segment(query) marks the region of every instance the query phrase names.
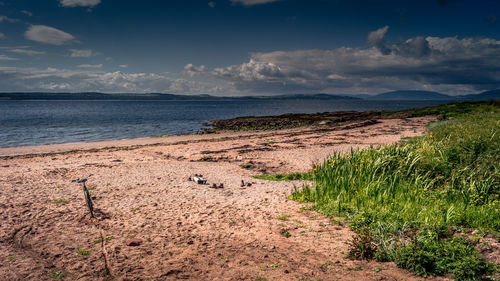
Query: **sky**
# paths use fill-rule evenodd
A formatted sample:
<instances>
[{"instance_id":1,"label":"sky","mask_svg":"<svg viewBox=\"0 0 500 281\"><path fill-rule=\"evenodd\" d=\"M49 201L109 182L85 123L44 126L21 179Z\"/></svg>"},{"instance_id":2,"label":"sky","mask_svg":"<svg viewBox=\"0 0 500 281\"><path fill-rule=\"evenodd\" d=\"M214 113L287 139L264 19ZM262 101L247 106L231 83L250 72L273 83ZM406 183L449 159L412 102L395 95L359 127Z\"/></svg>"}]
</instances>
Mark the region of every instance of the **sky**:
<instances>
[{"instance_id":1,"label":"sky","mask_svg":"<svg viewBox=\"0 0 500 281\"><path fill-rule=\"evenodd\" d=\"M469 94L500 88L500 1L494 0L210 0L0 0L0 92L80 92L93 91L109 93L125 92L142 93L206 94L224 96L328 93L333 94L373 94L397 90L428 90L454 95Z\"/></svg>"}]
</instances>

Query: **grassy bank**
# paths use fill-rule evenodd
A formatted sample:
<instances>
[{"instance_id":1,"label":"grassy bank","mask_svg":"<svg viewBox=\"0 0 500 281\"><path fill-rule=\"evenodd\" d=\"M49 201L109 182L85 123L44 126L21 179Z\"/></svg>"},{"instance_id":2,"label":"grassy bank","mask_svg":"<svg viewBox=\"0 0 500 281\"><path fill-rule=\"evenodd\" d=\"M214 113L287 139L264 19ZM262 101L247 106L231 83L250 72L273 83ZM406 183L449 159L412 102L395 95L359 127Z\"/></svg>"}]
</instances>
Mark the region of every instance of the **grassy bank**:
<instances>
[{"instance_id":1,"label":"grassy bank","mask_svg":"<svg viewBox=\"0 0 500 281\"><path fill-rule=\"evenodd\" d=\"M359 235L352 243L349 255L353 258L372 258L382 261L394 261L399 266L424 276L431 275L453 274L454 278L460 280L474 280L495 270L494 265L485 263L479 256L471 241L453 236L455 232L469 232L476 229L479 234L491 233L497 237L500 229L500 110L498 102L485 103L461 103L414 110L410 114L415 115L439 114L443 116L442 121L430 125L430 134L408 140L400 144L377 148L355 150L346 155L336 154L314 169L313 174L314 184L295 191L290 198L300 201L315 203L315 209L329 216L342 216L347 218L351 226Z\"/></svg>"}]
</instances>

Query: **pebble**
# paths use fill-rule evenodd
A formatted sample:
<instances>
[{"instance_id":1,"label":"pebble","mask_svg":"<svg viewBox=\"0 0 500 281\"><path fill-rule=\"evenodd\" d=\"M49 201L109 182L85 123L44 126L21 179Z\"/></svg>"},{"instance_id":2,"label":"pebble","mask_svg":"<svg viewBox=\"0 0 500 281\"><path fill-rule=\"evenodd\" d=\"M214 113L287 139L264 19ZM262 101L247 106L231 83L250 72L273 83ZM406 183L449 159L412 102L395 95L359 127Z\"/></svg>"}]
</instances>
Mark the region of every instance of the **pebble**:
<instances>
[{"instance_id":1,"label":"pebble","mask_svg":"<svg viewBox=\"0 0 500 281\"><path fill-rule=\"evenodd\" d=\"M130 239L126 239L125 242L127 246L138 246L142 244L142 240L138 238L128 238Z\"/></svg>"}]
</instances>

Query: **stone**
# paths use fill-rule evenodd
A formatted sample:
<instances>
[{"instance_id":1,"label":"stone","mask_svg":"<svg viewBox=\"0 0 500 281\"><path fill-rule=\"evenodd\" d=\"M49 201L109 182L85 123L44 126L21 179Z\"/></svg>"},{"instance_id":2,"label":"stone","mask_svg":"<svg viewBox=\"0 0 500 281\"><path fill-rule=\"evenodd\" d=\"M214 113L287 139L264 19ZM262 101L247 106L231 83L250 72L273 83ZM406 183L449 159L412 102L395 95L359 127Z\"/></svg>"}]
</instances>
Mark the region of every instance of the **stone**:
<instances>
[{"instance_id":1,"label":"stone","mask_svg":"<svg viewBox=\"0 0 500 281\"><path fill-rule=\"evenodd\" d=\"M129 246L138 246L142 244L142 240L138 238L129 238L125 240L126 245Z\"/></svg>"}]
</instances>

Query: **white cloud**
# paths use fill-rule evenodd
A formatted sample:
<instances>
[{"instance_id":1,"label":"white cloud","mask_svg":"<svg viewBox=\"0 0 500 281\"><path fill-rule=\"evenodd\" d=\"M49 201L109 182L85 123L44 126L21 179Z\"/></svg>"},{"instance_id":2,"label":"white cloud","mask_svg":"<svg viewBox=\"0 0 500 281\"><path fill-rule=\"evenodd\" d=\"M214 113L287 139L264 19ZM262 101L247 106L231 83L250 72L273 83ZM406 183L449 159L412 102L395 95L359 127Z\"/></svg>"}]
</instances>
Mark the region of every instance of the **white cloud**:
<instances>
[{"instance_id":1,"label":"white cloud","mask_svg":"<svg viewBox=\"0 0 500 281\"><path fill-rule=\"evenodd\" d=\"M59 91L80 92L84 91L115 92L134 92L138 93L159 92L184 94L197 93L210 93L215 94L228 93L227 89L210 82L202 82L190 81L180 78L173 78L163 75L151 73L125 73L120 71L112 72L104 72L100 69L92 68L84 68L77 70L49 68L45 69L13 67L0 67L0 88L6 91Z\"/></svg>"},{"instance_id":2,"label":"white cloud","mask_svg":"<svg viewBox=\"0 0 500 281\"><path fill-rule=\"evenodd\" d=\"M31 25L28 29L24 34L27 39L38 42L48 44L57 45L61 45L69 43L76 39L70 34L55 28L43 25Z\"/></svg>"},{"instance_id":3,"label":"white cloud","mask_svg":"<svg viewBox=\"0 0 500 281\"><path fill-rule=\"evenodd\" d=\"M215 8L216 3L214 1L210 1L209 3L208 1L208 6L212 8Z\"/></svg>"},{"instance_id":4,"label":"white cloud","mask_svg":"<svg viewBox=\"0 0 500 281\"><path fill-rule=\"evenodd\" d=\"M0 55L0 61L15 61L19 59L16 58L9 57L5 55Z\"/></svg>"},{"instance_id":5,"label":"white cloud","mask_svg":"<svg viewBox=\"0 0 500 281\"><path fill-rule=\"evenodd\" d=\"M384 38L389 28L389 26L385 26L381 28L370 33L369 34L367 38L367 42L372 45L378 48L383 54L387 54L390 53L390 49L387 46L387 44Z\"/></svg>"},{"instance_id":6,"label":"white cloud","mask_svg":"<svg viewBox=\"0 0 500 281\"><path fill-rule=\"evenodd\" d=\"M92 50L86 49L71 49L71 57L91 57L92 55Z\"/></svg>"},{"instance_id":7,"label":"white cloud","mask_svg":"<svg viewBox=\"0 0 500 281\"><path fill-rule=\"evenodd\" d=\"M19 19L16 19L10 18L6 16L0 15L0 23L5 21L6 22L14 23L15 22L19 22Z\"/></svg>"},{"instance_id":8,"label":"white cloud","mask_svg":"<svg viewBox=\"0 0 500 281\"><path fill-rule=\"evenodd\" d=\"M60 0L60 4L64 7L93 7L99 4L100 4L101 0Z\"/></svg>"},{"instance_id":9,"label":"white cloud","mask_svg":"<svg viewBox=\"0 0 500 281\"><path fill-rule=\"evenodd\" d=\"M30 17L33 16L33 13L29 11L25 10L21 10L20 12Z\"/></svg>"},{"instance_id":10,"label":"white cloud","mask_svg":"<svg viewBox=\"0 0 500 281\"><path fill-rule=\"evenodd\" d=\"M99 69L103 67L103 64L80 64L82 65L77 65L78 68L84 68L95 69Z\"/></svg>"},{"instance_id":11,"label":"white cloud","mask_svg":"<svg viewBox=\"0 0 500 281\"><path fill-rule=\"evenodd\" d=\"M128 68L128 65L124 64L119 65L120 68Z\"/></svg>"},{"instance_id":12,"label":"white cloud","mask_svg":"<svg viewBox=\"0 0 500 281\"><path fill-rule=\"evenodd\" d=\"M0 32L0 39L6 39L6 37L4 33Z\"/></svg>"},{"instance_id":13,"label":"white cloud","mask_svg":"<svg viewBox=\"0 0 500 281\"><path fill-rule=\"evenodd\" d=\"M264 4L280 1L281 0L231 0L231 3L234 4L240 4L246 6L250 6Z\"/></svg>"},{"instance_id":14,"label":"white cloud","mask_svg":"<svg viewBox=\"0 0 500 281\"><path fill-rule=\"evenodd\" d=\"M41 51L31 50L26 47L24 49L22 45L21 47L8 49L6 50L9 52L20 54L28 55L32 56L33 55L43 55L47 53L45 51Z\"/></svg>"},{"instance_id":15,"label":"white cloud","mask_svg":"<svg viewBox=\"0 0 500 281\"><path fill-rule=\"evenodd\" d=\"M197 67L192 64L187 64L184 68L182 74L192 77L197 74L205 72L207 70L206 66L202 65L198 67Z\"/></svg>"}]
</instances>

